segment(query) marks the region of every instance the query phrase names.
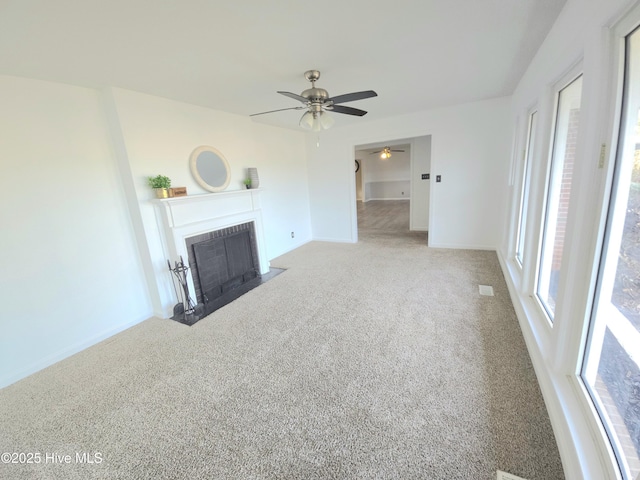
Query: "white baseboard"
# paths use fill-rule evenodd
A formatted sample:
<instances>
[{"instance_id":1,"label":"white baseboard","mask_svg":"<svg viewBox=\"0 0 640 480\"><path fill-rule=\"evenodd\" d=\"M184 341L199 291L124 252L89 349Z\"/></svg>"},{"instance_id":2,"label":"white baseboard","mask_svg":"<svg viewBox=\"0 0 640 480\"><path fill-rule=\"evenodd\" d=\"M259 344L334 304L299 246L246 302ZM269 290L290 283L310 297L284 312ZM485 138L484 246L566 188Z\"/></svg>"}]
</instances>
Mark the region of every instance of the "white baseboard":
<instances>
[{"instance_id":1,"label":"white baseboard","mask_svg":"<svg viewBox=\"0 0 640 480\"><path fill-rule=\"evenodd\" d=\"M412 198L409 196L406 196L402 197L382 198L369 198L363 201L365 202L362 203L366 203L366 202L375 200L377 201L396 200L409 200Z\"/></svg>"},{"instance_id":2,"label":"white baseboard","mask_svg":"<svg viewBox=\"0 0 640 480\"><path fill-rule=\"evenodd\" d=\"M324 242L337 243L356 243L358 242L351 240L353 239L336 238L326 237L314 237L312 241Z\"/></svg>"},{"instance_id":3,"label":"white baseboard","mask_svg":"<svg viewBox=\"0 0 640 480\"><path fill-rule=\"evenodd\" d=\"M6 376L0 378L0 389L6 387L62 360L71 356L108 338L150 318L146 316L123 324L121 324L100 333L90 338L60 350L46 357L37 360L23 368Z\"/></svg>"},{"instance_id":4,"label":"white baseboard","mask_svg":"<svg viewBox=\"0 0 640 480\"><path fill-rule=\"evenodd\" d=\"M434 248L459 249L474 250L478 250L497 251L497 248L494 246L483 245L465 244L457 244L437 243L433 243L429 240L429 247Z\"/></svg>"}]
</instances>

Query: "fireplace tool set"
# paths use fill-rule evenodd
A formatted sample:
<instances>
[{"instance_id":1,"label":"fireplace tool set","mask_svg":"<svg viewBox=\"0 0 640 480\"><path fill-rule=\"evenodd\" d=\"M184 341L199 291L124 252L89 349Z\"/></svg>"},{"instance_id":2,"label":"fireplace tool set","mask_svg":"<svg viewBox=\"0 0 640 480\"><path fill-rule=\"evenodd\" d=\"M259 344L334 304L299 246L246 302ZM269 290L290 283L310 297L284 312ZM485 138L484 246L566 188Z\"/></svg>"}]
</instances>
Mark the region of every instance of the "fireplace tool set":
<instances>
[{"instance_id":1,"label":"fireplace tool set","mask_svg":"<svg viewBox=\"0 0 640 480\"><path fill-rule=\"evenodd\" d=\"M168 259L167 261L168 267L172 274L172 281L176 295L176 298L180 301L174 307L173 311L174 313L173 319L190 325L199 320L203 312L201 305L196 305L191 298L189 294L189 290L187 280L187 274L189 267L184 262L182 256L180 256L180 262L176 261L173 267Z\"/></svg>"}]
</instances>

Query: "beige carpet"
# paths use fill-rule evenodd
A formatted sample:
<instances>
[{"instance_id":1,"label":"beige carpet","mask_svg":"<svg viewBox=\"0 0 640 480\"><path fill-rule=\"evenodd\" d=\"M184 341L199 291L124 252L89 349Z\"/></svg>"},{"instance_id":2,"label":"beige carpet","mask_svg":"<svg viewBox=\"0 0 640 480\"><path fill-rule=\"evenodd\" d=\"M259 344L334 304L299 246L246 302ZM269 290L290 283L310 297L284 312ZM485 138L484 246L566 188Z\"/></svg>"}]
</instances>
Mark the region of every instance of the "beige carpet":
<instances>
[{"instance_id":1,"label":"beige carpet","mask_svg":"<svg viewBox=\"0 0 640 480\"><path fill-rule=\"evenodd\" d=\"M40 464L0 464L1 479L431 479L494 479L498 468L531 480L563 479L562 469L550 424L494 252L428 249L422 235L371 235L365 235L358 244L311 243L271 262L288 270L189 328L169 320L152 319L0 391L0 452L40 453ZM494 297L479 296L478 284L492 285Z\"/></svg>"}]
</instances>

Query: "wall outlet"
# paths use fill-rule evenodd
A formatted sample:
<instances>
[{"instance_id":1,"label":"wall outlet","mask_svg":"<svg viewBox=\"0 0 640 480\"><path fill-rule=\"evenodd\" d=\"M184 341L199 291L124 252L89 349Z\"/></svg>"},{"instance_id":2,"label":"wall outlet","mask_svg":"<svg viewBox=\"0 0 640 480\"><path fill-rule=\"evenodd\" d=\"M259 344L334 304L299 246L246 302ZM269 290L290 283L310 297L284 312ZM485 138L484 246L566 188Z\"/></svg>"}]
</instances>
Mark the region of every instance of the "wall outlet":
<instances>
[{"instance_id":1,"label":"wall outlet","mask_svg":"<svg viewBox=\"0 0 640 480\"><path fill-rule=\"evenodd\" d=\"M437 183L441 182L441 175L437 175L436 177L436 181Z\"/></svg>"},{"instance_id":2,"label":"wall outlet","mask_svg":"<svg viewBox=\"0 0 640 480\"><path fill-rule=\"evenodd\" d=\"M291 234L291 238L294 238L295 236L295 234L292 230Z\"/></svg>"}]
</instances>

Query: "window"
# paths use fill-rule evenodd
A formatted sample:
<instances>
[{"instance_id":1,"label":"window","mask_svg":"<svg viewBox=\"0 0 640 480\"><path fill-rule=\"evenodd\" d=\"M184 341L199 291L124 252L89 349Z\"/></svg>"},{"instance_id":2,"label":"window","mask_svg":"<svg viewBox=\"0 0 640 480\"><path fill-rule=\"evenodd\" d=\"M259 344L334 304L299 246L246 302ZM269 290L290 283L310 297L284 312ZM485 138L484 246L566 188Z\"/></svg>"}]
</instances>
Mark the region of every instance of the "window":
<instances>
[{"instance_id":1,"label":"window","mask_svg":"<svg viewBox=\"0 0 640 480\"><path fill-rule=\"evenodd\" d=\"M637 30L626 38L625 86L621 127L604 243L601 259L595 299L589 329L589 338L581 375L608 434L624 478L634 480L640 477L640 32Z\"/></svg>"},{"instance_id":2,"label":"window","mask_svg":"<svg viewBox=\"0 0 640 480\"><path fill-rule=\"evenodd\" d=\"M542 233L542 243L538 271L538 280L536 294L549 317L553 321L556 306L559 275L562 263L564 249L565 231L571 191L573 166L574 166L582 87L582 75L560 90L557 96L554 136L548 180L545 215Z\"/></svg>"},{"instance_id":3,"label":"window","mask_svg":"<svg viewBox=\"0 0 640 480\"><path fill-rule=\"evenodd\" d=\"M515 258L518 263L522 268L523 262L524 241L526 232L527 213L530 181L530 170L529 166L533 155L533 147L536 133L537 117L537 112L535 111L530 114L528 127L526 149L524 157L522 185L519 202L519 211L518 216Z\"/></svg>"}]
</instances>

